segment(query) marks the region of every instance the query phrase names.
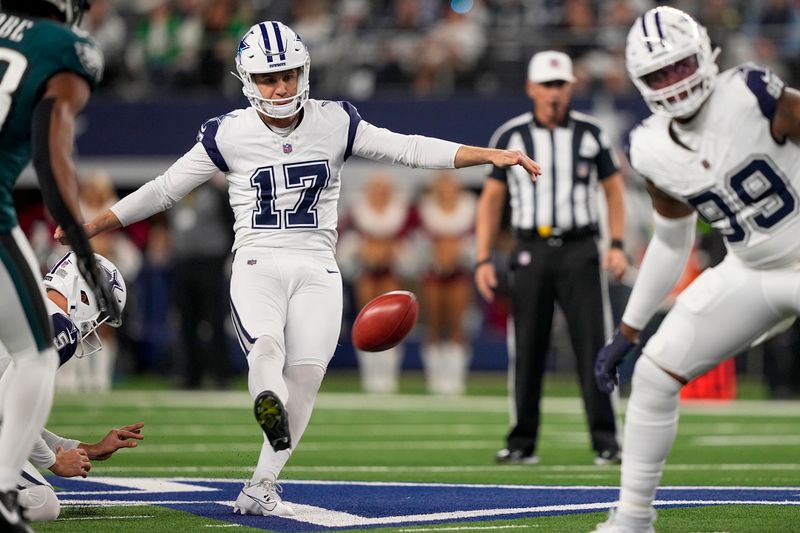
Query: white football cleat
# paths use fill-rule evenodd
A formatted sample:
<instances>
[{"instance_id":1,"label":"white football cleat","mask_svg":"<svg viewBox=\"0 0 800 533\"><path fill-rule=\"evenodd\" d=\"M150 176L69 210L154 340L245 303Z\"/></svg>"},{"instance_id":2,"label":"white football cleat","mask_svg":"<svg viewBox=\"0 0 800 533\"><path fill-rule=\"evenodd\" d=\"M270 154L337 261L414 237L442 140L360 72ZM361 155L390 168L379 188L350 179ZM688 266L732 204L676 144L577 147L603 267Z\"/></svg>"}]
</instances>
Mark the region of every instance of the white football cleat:
<instances>
[{"instance_id":1,"label":"white football cleat","mask_svg":"<svg viewBox=\"0 0 800 533\"><path fill-rule=\"evenodd\" d=\"M649 518L643 519L635 519L622 514L615 507L609 510L609 518L605 522L598 524L591 533L656 533L653 524L656 517L656 511L651 509L651 514Z\"/></svg>"},{"instance_id":2,"label":"white football cleat","mask_svg":"<svg viewBox=\"0 0 800 533\"><path fill-rule=\"evenodd\" d=\"M291 517L296 514L290 505L282 501L279 493L282 492L281 486L276 482L267 480L263 480L259 482L246 482L239 494L233 508L234 514L251 515L276 516L281 517Z\"/></svg>"}]
</instances>

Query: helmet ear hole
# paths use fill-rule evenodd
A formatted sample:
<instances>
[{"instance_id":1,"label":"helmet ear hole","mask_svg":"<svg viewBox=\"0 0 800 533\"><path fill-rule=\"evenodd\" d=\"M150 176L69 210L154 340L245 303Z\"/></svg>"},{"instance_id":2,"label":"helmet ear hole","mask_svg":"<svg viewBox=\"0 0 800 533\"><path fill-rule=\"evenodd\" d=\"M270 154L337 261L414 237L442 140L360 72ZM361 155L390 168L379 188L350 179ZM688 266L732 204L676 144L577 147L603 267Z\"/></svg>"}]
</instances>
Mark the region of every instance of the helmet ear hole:
<instances>
[{"instance_id":1,"label":"helmet ear hole","mask_svg":"<svg viewBox=\"0 0 800 533\"><path fill-rule=\"evenodd\" d=\"M81 289L80 296L81 302L85 305L89 305L89 298L86 292L82 290Z\"/></svg>"}]
</instances>

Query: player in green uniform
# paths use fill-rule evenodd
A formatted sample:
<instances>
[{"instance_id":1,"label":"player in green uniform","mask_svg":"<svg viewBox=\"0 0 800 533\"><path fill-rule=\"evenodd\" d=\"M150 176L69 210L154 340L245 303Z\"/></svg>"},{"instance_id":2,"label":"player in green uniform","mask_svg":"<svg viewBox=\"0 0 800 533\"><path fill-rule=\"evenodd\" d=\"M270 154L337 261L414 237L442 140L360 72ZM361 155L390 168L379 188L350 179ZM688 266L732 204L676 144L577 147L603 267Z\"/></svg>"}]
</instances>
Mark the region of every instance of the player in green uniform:
<instances>
[{"instance_id":1,"label":"player in green uniform","mask_svg":"<svg viewBox=\"0 0 800 533\"><path fill-rule=\"evenodd\" d=\"M102 55L94 43L74 27L89 5L89 0L0 0L0 296L0 339L14 360L10 384L2 401L2 426L0 430L0 531L27 532L31 530L19 511L16 501L16 482L41 428L48 417L52 401L54 376L59 359L52 344L51 323L44 304L45 297L33 252L18 224L12 198L12 189L21 171L31 159L36 171L45 204L56 221L67 233L67 238L77 257L77 265L92 291L85 298L92 299L114 320L120 312L108 281L102 277L83 229L78 203L78 187L72 156L75 118L88 101L91 89L101 78L103 66Z\"/></svg>"}]
</instances>

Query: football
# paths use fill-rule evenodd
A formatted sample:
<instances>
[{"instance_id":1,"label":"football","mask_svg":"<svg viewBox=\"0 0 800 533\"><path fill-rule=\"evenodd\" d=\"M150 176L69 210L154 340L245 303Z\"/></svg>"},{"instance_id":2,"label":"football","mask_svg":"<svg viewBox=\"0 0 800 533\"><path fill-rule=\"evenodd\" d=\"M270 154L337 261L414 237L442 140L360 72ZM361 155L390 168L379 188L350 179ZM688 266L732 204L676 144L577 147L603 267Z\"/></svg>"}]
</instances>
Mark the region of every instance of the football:
<instances>
[{"instance_id":1,"label":"football","mask_svg":"<svg viewBox=\"0 0 800 533\"><path fill-rule=\"evenodd\" d=\"M418 305L416 297L412 292L399 290L383 294L375 298L366 304L357 315L352 330L352 339L355 346L360 350L371 352L380 352L391 348L397 345L404 339L414 326L418 315Z\"/></svg>"}]
</instances>

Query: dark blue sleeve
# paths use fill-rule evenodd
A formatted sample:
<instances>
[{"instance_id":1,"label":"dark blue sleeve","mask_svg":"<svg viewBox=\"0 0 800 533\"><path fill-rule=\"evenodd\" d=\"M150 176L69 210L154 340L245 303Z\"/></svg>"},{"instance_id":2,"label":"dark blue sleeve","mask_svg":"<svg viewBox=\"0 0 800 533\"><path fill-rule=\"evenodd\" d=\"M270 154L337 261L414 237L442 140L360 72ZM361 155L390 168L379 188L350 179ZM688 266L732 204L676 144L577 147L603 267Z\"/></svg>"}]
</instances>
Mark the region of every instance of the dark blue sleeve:
<instances>
[{"instance_id":1,"label":"dark blue sleeve","mask_svg":"<svg viewBox=\"0 0 800 533\"><path fill-rule=\"evenodd\" d=\"M347 160L352 154L352 150L358 126L362 119L359 114L355 106L353 106L350 102L342 101L338 104L348 113L349 121L347 143L344 155L344 159Z\"/></svg>"},{"instance_id":2,"label":"dark blue sleeve","mask_svg":"<svg viewBox=\"0 0 800 533\"><path fill-rule=\"evenodd\" d=\"M217 145L216 136L220 125L225 116L213 118L207 121L201 126L197 136L197 141L202 144L213 163L223 172L228 172L229 168Z\"/></svg>"},{"instance_id":3,"label":"dark blue sleeve","mask_svg":"<svg viewBox=\"0 0 800 533\"><path fill-rule=\"evenodd\" d=\"M774 117L777 107L777 103L782 94L786 84L774 73L769 68L765 66L752 63L748 63L739 66L737 69L744 78L748 89L753 93L757 100L760 109L765 118L771 121Z\"/></svg>"},{"instance_id":4,"label":"dark blue sleeve","mask_svg":"<svg viewBox=\"0 0 800 533\"><path fill-rule=\"evenodd\" d=\"M61 366L67 362L75 353L80 337L77 329L74 323L66 316L60 313L54 313L51 318L52 318L54 333L54 345L58 352Z\"/></svg>"}]
</instances>

